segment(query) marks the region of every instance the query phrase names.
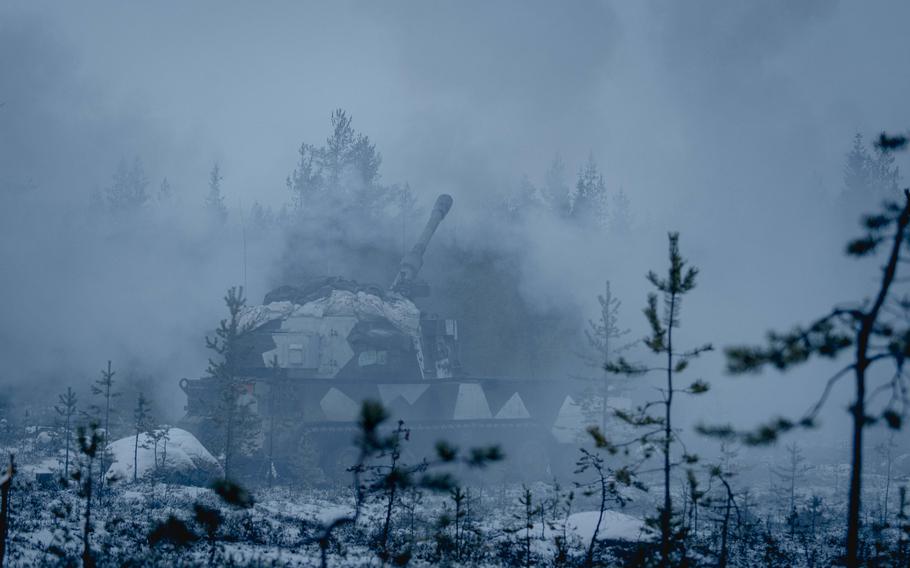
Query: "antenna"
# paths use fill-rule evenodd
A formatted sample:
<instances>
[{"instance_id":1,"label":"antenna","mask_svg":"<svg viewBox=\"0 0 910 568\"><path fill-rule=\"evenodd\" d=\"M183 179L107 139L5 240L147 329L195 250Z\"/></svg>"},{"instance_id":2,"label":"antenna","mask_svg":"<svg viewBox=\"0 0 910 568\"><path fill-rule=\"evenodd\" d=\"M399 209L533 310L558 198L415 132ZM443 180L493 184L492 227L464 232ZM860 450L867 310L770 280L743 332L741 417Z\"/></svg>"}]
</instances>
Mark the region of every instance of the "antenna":
<instances>
[{"instance_id":1,"label":"antenna","mask_svg":"<svg viewBox=\"0 0 910 568\"><path fill-rule=\"evenodd\" d=\"M242 249L242 281L244 290L248 291L247 282L247 247L245 227L244 214L242 203L242 199L238 199L240 215Z\"/></svg>"}]
</instances>

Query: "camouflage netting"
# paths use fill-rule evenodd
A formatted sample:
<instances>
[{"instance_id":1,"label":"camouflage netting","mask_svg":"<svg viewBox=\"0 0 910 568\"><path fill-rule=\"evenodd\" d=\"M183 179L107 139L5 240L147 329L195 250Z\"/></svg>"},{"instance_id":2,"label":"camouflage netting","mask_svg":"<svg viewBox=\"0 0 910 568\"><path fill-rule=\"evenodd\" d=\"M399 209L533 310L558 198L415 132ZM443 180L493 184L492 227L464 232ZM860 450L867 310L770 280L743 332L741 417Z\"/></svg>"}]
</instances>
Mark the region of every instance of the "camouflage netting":
<instances>
[{"instance_id":1,"label":"camouflage netting","mask_svg":"<svg viewBox=\"0 0 910 568\"><path fill-rule=\"evenodd\" d=\"M297 304L303 304L327 297L334 291L345 291L353 293L365 292L383 299L388 292L383 288L374 284L361 284L355 281L335 276L337 277L323 277L315 278L299 286L282 286L266 294L263 304L288 301Z\"/></svg>"},{"instance_id":2,"label":"camouflage netting","mask_svg":"<svg viewBox=\"0 0 910 568\"><path fill-rule=\"evenodd\" d=\"M283 286L267 294L263 305L245 307L241 313L240 326L268 332L270 327L298 318L320 319L338 317L354 318L356 321L346 338L349 344L356 347L358 352L364 349L414 351L420 368L424 365L421 345L420 310L412 301L400 294L372 285L362 285L354 281L337 277L317 279L299 287Z\"/></svg>"},{"instance_id":3,"label":"camouflage netting","mask_svg":"<svg viewBox=\"0 0 910 568\"><path fill-rule=\"evenodd\" d=\"M275 319L297 316L309 317L352 316L363 322L375 323L376 332L380 335L387 335L394 328L410 337L419 344L419 331L420 311L413 302L401 295L372 285L361 285L356 282L338 277L320 279L311 284L299 287L283 286L267 294L262 306L250 306L244 309L241 316L241 325L255 328ZM386 321L391 327L383 326Z\"/></svg>"}]
</instances>

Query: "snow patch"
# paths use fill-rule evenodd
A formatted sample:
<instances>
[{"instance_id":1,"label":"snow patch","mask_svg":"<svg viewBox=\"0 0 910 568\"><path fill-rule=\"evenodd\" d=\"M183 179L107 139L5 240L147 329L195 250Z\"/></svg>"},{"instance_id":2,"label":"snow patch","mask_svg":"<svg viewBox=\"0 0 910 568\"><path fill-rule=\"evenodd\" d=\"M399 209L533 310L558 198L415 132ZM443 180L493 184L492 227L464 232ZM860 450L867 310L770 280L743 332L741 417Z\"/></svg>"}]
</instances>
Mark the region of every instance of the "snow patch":
<instances>
[{"instance_id":1,"label":"snow patch","mask_svg":"<svg viewBox=\"0 0 910 568\"><path fill-rule=\"evenodd\" d=\"M189 484L206 484L212 479L223 475L223 471L219 463L193 435L185 430L171 427L168 431L169 439L166 444L166 452L164 441L159 441L157 450L158 472L167 480ZM133 477L135 436L131 436L115 441L108 445L113 460L105 475L108 480L132 481ZM139 445L136 457L137 477L145 479L152 477L156 470L154 443L150 435L144 433L139 436Z\"/></svg>"},{"instance_id":2,"label":"snow patch","mask_svg":"<svg viewBox=\"0 0 910 568\"><path fill-rule=\"evenodd\" d=\"M42 459L36 463L26 464L21 466L17 466L17 471L32 481L36 481L42 476L47 476L62 477L63 473L63 458L52 457L48 457ZM73 452L70 457L70 463L71 471L75 469L75 453Z\"/></svg>"},{"instance_id":3,"label":"snow patch","mask_svg":"<svg viewBox=\"0 0 910 568\"><path fill-rule=\"evenodd\" d=\"M598 539L603 540L634 541L644 540L645 534L645 524L641 519L615 511L605 511L598 534ZM568 517L566 528L586 542L590 541L595 529L599 513L595 511L587 511L573 514Z\"/></svg>"}]
</instances>

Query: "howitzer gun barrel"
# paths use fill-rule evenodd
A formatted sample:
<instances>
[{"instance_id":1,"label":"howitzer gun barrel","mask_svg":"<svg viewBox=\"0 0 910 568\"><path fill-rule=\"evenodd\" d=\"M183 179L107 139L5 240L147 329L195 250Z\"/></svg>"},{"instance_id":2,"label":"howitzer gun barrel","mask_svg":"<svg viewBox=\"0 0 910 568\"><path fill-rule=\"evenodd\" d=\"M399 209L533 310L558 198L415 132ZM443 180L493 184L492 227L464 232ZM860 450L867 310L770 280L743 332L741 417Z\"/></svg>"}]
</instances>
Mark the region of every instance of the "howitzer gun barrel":
<instances>
[{"instance_id":1,"label":"howitzer gun barrel","mask_svg":"<svg viewBox=\"0 0 910 568\"><path fill-rule=\"evenodd\" d=\"M437 198L428 220L420 236L412 248L402 259L398 273L391 287L392 289L401 291L414 281L423 263L423 255L440 222L445 218L453 203L453 198L447 194L442 194Z\"/></svg>"}]
</instances>

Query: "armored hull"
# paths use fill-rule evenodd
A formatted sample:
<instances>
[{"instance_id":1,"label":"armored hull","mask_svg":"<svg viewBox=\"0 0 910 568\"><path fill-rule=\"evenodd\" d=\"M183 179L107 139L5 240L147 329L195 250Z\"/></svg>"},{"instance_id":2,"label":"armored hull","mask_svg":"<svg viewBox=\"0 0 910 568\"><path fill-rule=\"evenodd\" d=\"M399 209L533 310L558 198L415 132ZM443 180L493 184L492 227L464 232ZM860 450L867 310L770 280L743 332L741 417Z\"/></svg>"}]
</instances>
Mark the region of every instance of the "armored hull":
<instances>
[{"instance_id":1,"label":"armored hull","mask_svg":"<svg viewBox=\"0 0 910 568\"><path fill-rule=\"evenodd\" d=\"M506 466L494 474L517 479L545 479L558 467L552 460L560 452L554 430L565 396L554 382L484 378L441 379L430 381L395 380L367 381L360 379L282 379L249 377L244 386L255 413L260 416L276 450L273 455L274 467L281 471L292 469L303 444L311 444L316 451L320 467L330 478L342 474L355 458L352 442L357 431L356 419L362 400L380 400L393 418L390 424L402 419L411 432L405 455L414 463L425 457L432 457L434 444L441 439L462 447L500 443L509 457ZM188 402L184 426L192 430L207 445L217 445L219 423L216 417L218 379L202 378L180 381Z\"/></svg>"}]
</instances>

